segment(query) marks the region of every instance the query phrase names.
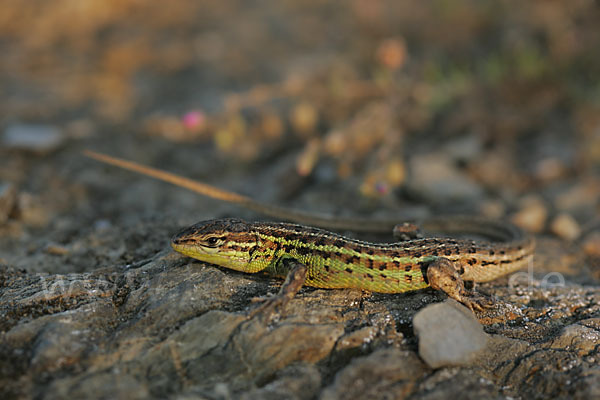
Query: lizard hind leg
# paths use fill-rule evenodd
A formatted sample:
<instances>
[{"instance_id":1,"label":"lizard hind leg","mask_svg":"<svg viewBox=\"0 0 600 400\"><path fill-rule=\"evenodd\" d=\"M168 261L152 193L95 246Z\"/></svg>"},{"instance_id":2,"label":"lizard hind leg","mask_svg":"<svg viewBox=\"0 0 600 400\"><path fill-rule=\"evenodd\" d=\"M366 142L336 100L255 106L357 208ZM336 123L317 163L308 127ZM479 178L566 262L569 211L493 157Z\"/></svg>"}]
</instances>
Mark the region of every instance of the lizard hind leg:
<instances>
[{"instance_id":1,"label":"lizard hind leg","mask_svg":"<svg viewBox=\"0 0 600 400\"><path fill-rule=\"evenodd\" d=\"M427 268L427 279L430 286L434 289L442 291L455 300L463 304L473 311L481 311L494 305L488 298L478 295L470 291L465 288L465 283L462 278L460 272L460 267L446 258L441 257L429 264Z\"/></svg>"},{"instance_id":2,"label":"lizard hind leg","mask_svg":"<svg viewBox=\"0 0 600 400\"><path fill-rule=\"evenodd\" d=\"M407 241L416 239L422 237L419 226L413 223L406 222L399 224L395 225L393 229L393 237L398 241Z\"/></svg>"}]
</instances>

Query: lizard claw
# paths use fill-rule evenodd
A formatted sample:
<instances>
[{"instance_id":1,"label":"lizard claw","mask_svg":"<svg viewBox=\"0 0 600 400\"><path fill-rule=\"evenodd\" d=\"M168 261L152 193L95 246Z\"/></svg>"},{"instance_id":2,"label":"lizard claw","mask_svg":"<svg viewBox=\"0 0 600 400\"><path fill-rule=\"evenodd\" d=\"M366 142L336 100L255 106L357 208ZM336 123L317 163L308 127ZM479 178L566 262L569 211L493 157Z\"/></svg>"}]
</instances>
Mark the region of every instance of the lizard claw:
<instances>
[{"instance_id":1,"label":"lizard claw","mask_svg":"<svg viewBox=\"0 0 600 400\"><path fill-rule=\"evenodd\" d=\"M485 311L485 310L493 307L495 303L491 299L487 297L470 292L470 293L461 296L459 301L470 309L474 312L476 311L481 312Z\"/></svg>"},{"instance_id":2,"label":"lizard claw","mask_svg":"<svg viewBox=\"0 0 600 400\"><path fill-rule=\"evenodd\" d=\"M289 300L286 296L278 295L273 296L255 297L251 299L251 302L256 303L262 302L263 303L249 313L249 318L253 318L257 316L261 316L259 317L266 320L270 319L272 315L279 313L282 308L287 304Z\"/></svg>"}]
</instances>

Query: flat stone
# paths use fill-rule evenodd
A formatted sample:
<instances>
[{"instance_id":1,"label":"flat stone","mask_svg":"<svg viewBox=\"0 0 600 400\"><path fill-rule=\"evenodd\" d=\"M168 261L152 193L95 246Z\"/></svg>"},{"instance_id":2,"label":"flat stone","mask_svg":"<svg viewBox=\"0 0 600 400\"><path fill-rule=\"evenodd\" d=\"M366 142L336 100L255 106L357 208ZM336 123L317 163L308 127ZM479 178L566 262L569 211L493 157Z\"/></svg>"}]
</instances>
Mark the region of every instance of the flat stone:
<instances>
[{"instance_id":1,"label":"flat stone","mask_svg":"<svg viewBox=\"0 0 600 400\"><path fill-rule=\"evenodd\" d=\"M579 237L581 233L581 229L577 221L569 214L564 213L560 214L554 218L550 226L551 231L558 236L565 240L571 241L575 240Z\"/></svg>"},{"instance_id":2,"label":"flat stone","mask_svg":"<svg viewBox=\"0 0 600 400\"><path fill-rule=\"evenodd\" d=\"M439 153L435 154L416 156L410 160L409 167L410 174L407 184L407 189L415 195L436 203L451 201L467 201L465 200L478 201L483 197L483 190L478 184L457 168L454 160L446 155Z\"/></svg>"},{"instance_id":3,"label":"flat stone","mask_svg":"<svg viewBox=\"0 0 600 400\"><path fill-rule=\"evenodd\" d=\"M404 352L396 348L387 348L378 350L366 356L355 359L337 374L333 383L322 392L321 400L332 400L353 398L358 399L385 398L406 398L416 384L417 380L423 376L427 370L424 364L418 359L414 353Z\"/></svg>"},{"instance_id":4,"label":"flat stone","mask_svg":"<svg viewBox=\"0 0 600 400\"><path fill-rule=\"evenodd\" d=\"M470 311L453 300L447 300L446 302L427 306L416 314L413 319L414 330L419 339L419 355L432 368L454 365L469 365L474 359L475 355L486 347L487 337L482 326Z\"/></svg>"},{"instance_id":5,"label":"flat stone","mask_svg":"<svg viewBox=\"0 0 600 400\"><path fill-rule=\"evenodd\" d=\"M25 124L14 124L7 127L2 136L1 141L2 145L9 149L24 150L40 153L47 153L57 149L66 139L66 135L57 127L49 125Z\"/></svg>"}]
</instances>

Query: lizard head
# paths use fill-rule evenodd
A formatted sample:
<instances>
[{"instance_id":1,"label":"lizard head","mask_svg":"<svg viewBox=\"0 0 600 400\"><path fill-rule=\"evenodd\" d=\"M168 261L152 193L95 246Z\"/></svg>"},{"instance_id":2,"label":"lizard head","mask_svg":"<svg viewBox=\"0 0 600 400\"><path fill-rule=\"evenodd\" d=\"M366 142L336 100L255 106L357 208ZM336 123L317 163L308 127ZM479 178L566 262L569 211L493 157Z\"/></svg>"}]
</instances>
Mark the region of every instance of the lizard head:
<instances>
[{"instance_id":1,"label":"lizard head","mask_svg":"<svg viewBox=\"0 0 600 400\"><path fill-rule=\"evenodd\" d=\"M252 228L252 224L238 219L221 219L201 222L184 229L175 235L171 240L171 246L177 252L196 259L228 268L244 272L253 272L250 264L253 249L259 244L259 238L257 232Z\"/></svg>"}]
</instances>

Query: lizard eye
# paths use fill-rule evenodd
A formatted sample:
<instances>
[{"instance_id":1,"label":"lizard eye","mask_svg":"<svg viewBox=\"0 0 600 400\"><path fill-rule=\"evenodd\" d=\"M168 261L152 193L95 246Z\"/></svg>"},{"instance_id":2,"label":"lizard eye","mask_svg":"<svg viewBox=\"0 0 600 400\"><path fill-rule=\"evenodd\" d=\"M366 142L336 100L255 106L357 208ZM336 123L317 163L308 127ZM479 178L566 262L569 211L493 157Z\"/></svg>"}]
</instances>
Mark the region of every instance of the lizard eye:
<instances>
[{"instance_id":1,"label":"lizard eye","mask_svg":"<svg viewBox=\"0 0 600 400\"><path fill-rule=\"evenodd\" d=\"M216 246L220 243L220 239L218 237L214 237L214 236L206 239L206 243L210 246Z\"/></svg>"}]
</instances>

